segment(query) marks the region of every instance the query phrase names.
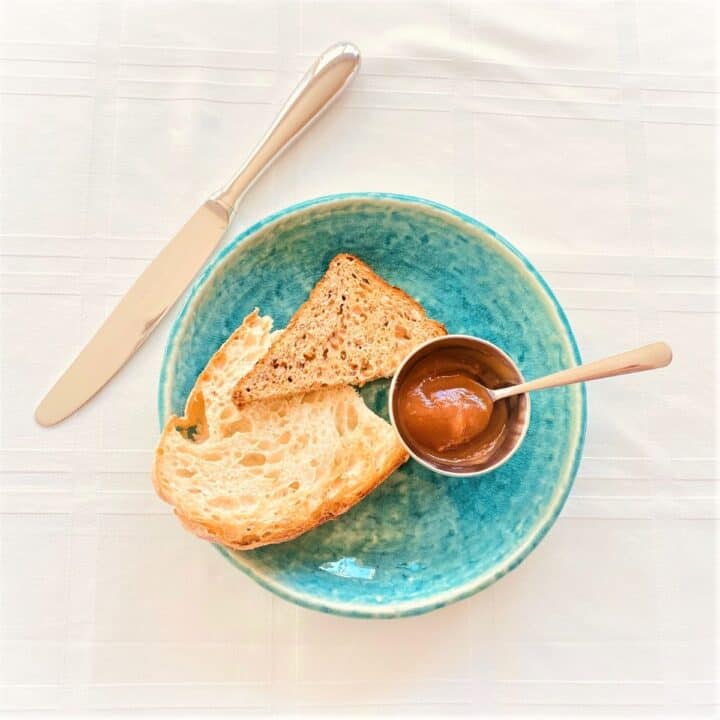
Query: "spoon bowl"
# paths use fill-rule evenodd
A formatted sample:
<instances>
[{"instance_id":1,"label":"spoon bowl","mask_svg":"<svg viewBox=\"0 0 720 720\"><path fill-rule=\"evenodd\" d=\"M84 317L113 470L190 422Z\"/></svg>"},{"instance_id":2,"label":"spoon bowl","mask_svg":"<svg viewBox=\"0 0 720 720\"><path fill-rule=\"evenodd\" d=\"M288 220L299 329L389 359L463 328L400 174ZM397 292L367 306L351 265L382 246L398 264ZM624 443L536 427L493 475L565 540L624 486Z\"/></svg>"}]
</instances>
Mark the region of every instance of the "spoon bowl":
<instances>
[{"instance_id":1,"label":"spoon bowl","mask_svg":"<svg viewBox=\"0 0 720 720\"><path fill-rule=\"evenodd\" d=\"M417 443L407 429L403 419L399 401L399 389L418 363L435 353L449 351L463 351L471 353L483 364L497 366L507 386L514 386L524 382L523 374L513 360L502 350L491 342L476 337L458 334L434 338L422 344L409 353L398 368L391 382L389 394L389 413L390 419L408 453L418 462L430 469L441 474L454 477L468 477L484 475L498 468L510 459L520 446L528 430L530 419L530 400L527 394L514 395L507 400L507 414L506 431L501 441L490 457L480 460L472 458L442 458ZM491 390L488 395L494 400Z\"/></svg>"}]
</instances>

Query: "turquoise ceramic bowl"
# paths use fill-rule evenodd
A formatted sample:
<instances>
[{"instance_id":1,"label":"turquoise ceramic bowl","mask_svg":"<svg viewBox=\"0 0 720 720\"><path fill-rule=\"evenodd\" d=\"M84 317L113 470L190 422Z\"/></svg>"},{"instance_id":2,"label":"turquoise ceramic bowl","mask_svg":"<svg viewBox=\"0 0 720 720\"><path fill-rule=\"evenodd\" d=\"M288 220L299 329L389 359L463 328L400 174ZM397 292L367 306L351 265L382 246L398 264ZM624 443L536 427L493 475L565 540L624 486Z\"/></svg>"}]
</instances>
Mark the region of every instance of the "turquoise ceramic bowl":
<instances>
[{"instance_id":1,"label":"turquoise ceramic bowl","mask_svg":"<svg viewBox=\"0 0 720 720\"><path fill-rule=\"evenodd\" d=\"M403 288L421 302L430 316L443 321L451 333L475 335L503 347L529 379L579 362L579 353L565 314L542 277L519 251L484 224L441 205L417 198L384 194L335 195L302 203L276 214L249 228L222 250L198 278L170 332L160 377L159 408L161 423L172 413L181 414L189 391L209 358L254 307L274 318L276 328L283 328L337 252L357 254L390 282ZM382 486L345 515L290 542L240 553L217 548L230 562L274 593L308 608L357 617L392 617L426 612L475 593L517 566L545 535L559 513L571 487L581 455L585 430L586 404L583 386L573 386L536 393L526 440L508 463L481 478L450 478L434 473L411 460L393 474ZM369 407L386 418L388 380L363 387L362 394Z\"/></svg>"}]
</instances>

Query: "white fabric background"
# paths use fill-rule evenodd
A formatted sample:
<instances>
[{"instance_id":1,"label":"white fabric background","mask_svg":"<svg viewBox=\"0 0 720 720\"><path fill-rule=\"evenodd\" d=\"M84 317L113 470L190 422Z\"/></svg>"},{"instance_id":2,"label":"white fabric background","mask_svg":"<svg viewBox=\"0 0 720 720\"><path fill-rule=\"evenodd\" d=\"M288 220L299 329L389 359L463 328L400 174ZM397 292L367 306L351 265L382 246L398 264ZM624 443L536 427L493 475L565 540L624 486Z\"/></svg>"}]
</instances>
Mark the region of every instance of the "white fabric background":
<instances>
[{"instance_id":1,"label":"white fabric background","mask_svg":"<svg viewBox=\"0 0 720 720\"><path fill-rule=\"evenodd\" d=\"M716 676L715 334L717 313L715 133L715 2L633 1L328 2L5 0L0 3L0 248L1 252L0 551L0 706L4 709L234 709L259 712L359 712L460 714L712 714ZM272 596L230 566L208 546L184 533L152 491L148 471L158 429L154 396L168 319L126 369L82 412L51 431L34 425L33 407L140 271L201 201L239 166L313 56L339 38L354 40L365 53L362 73L336 107L278 162L244 200L229 234L292 202L336 191L387 190L432 197L476 216L506 235L538 265L566 308L586 359L663 337L675 344L676 360L669 370L590 386L587 449L572 496L549 536L518 570L475 598L426 616L384 623L333 618L296 608Z\"/></svg>"}]
</instances>

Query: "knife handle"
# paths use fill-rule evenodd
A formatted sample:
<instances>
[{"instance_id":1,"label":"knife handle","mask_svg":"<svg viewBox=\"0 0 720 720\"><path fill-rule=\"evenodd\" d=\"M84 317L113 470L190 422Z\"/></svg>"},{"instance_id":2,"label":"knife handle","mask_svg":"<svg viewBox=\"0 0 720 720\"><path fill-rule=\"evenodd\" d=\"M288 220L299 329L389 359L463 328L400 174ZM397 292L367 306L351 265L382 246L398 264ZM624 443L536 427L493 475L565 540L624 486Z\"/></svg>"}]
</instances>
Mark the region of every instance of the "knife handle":
<instances>
[{"instance_id":1,"label":"knife handle","mask_svg":"<svg viewBox=\"0 0 720 720\"><path fill-rule=\"evenodd\" d=\"M360 53L358 48L350 43L338 43L329 48L315 61L291 95L274 122L237 175L210 199L221 205L231 217L237 203L253 183L281 152L305 130L337 97L357 72L360 64Z\"/></svg>"}]
</instances>

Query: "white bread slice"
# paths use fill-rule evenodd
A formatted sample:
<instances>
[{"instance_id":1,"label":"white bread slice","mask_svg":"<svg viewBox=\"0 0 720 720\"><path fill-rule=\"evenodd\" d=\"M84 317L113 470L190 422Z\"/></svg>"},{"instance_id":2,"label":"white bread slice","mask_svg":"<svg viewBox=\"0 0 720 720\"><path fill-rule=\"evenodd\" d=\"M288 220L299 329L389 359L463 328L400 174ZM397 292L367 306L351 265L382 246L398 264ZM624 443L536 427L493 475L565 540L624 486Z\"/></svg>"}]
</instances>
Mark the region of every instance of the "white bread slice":
<instances>
[{"instance_id":1,"label":"white bread slice","mask_svg":"<svg viewBox=\"0 0 720 720\"><path fill-rule=\"evenodd\" d=\"M156 450L153 478L157 494L172 506L183 525L198 536L237 549L247 549L291 539L324 522L345 512L379 484L408 458L392 427L369 410L354 389L344 385L302 395L251 403L239 409L231 402L230 389L237 378L248 372L271 344L271 320L254 311L210 360L189 396L184 418L169 418Z\"/></svg>"},{"instance_id":2,"label":"white bread slice","mask_svg":"<svg viewBox=\"0 0 720 720\"><path fill-rule=\"evenodd\" d=\"M446 334L444 326L438 322L428 319L422 307L403 291L390 285L359 259L349 254L338 254L331 262L326 272L313 289L305 303L299 308L280 337L274 340L268 352L235 387L232 400L239 406L247 402L305 392L340 384L362 385L371 380L392 375L402 360L414 347L433 337Z\"/></svg>"}]
</instances>

